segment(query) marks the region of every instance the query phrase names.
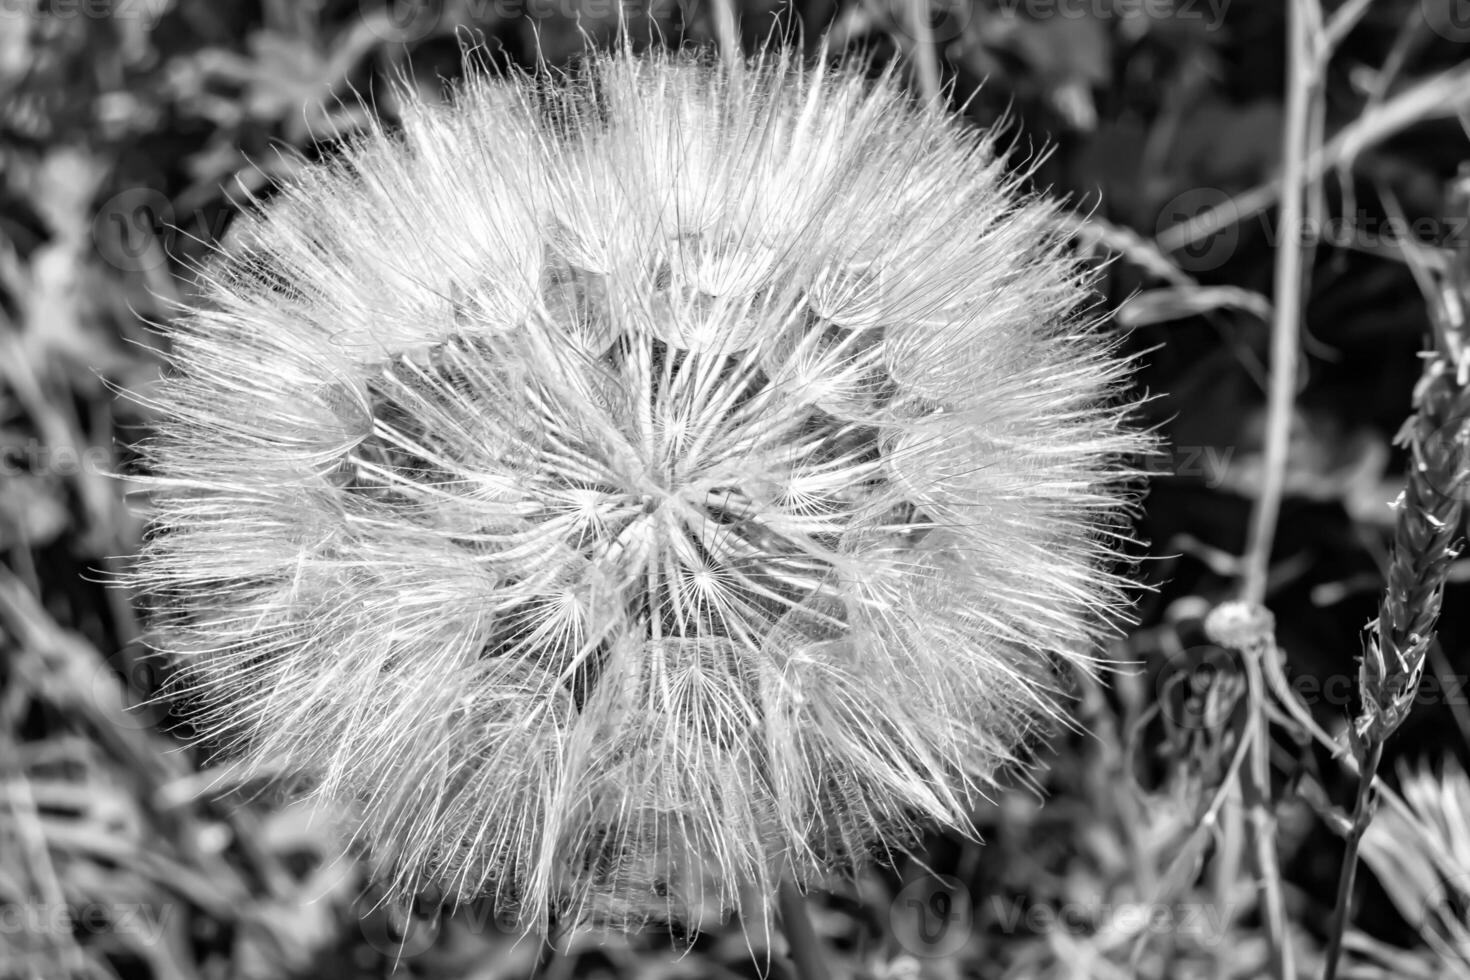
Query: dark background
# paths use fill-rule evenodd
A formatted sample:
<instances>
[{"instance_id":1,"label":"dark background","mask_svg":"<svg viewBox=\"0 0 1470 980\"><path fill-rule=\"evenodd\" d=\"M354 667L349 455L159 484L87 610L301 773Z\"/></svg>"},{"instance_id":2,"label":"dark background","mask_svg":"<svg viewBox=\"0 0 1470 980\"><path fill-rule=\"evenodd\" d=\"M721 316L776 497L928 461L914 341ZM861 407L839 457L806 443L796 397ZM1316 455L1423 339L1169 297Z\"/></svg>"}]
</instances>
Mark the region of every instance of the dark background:
<instances>
[{"instance_id":1,"label":"dark background","mask_svg":"<svg viewBox=\"0 0 1470 980\"><path fill-rule=\"evenodd\" d=\"M116 397L119 387L145 393L161 370L159 324L190 296L190 269L226 231L238 202L352 134L369 104L392 125L394 78L433 92L465 70L467 44L491 70L565 65L618 29L614 0L445 0L439 3L175 0L0 1L0 977L528 977L669 977L786 975L783 942L729 928L686 944L656 935L575 938L553 957L499 929L483 908L389 922L361 865L280 784L245 783L189 738L188 718L147 700L165 678L127 595L104 584L126 565L148 523L129 445L149 431L147 405ZM1252 496L1259 487L1273 254L1297 238L1280 224L1271 192L1281 160L1286 53L1285 2L1259 0L925 0L930 39L954 107L978 126L1004 125L1020 164L1043 153L1032 183L1066 199L1078 215L1078 245L1102 266L1100 302L1139 359L1148 418L1168 438L1140 518L1140 626L1108 653L1123 664L1106 689L1078 680L1077 733L1059 732L1038 792L1022 785L979 812L984 845L937 836L913 859L868 873L846 892L812 899L813 918L841 975L864 977L1261 977L1263 932L1240 847L1240 807L1228 792L1214 822L1202 822L1239 736L1239 664L1203 639L1203 613L1235 592ZM1470 5L1464 0L1377 0L1340 44L1325 73L1320 123L1330 165L1311 196L1319 207L1304 323L1304 359L1269 597L1293 687L1333 735L1353 711L1362 629L1375 614L1405 455L1393 438L1409 412L1430 322L1408 252L1467 268L1470 216L1452 195L1470 121ZM1367 846L1350 972L1360 976L1470 976L1448 920L1464 920L1454 879L1470 882L1470 785L1457 767L1470 735L1464 561L1452 566L1440 636L1415 713L1391 743L1383 772L1414 799L1420 822L1381 819ZM1284 892L1304 975L1314 975L1343 848L1330 823L1354 786L1328 754L1278 725L1273 750ZM746 52L784 39L817 56L862 52L874 68L910 60L916 45L908 0L735 0ZM711 45L715 34L707 1L638 0L623 13L637 44ZM1217 234L1178 249L1178 226L1211 206L1235 215ZM1366 132L1350 154L1334 136Z\"/></svg>"}]
</instances>

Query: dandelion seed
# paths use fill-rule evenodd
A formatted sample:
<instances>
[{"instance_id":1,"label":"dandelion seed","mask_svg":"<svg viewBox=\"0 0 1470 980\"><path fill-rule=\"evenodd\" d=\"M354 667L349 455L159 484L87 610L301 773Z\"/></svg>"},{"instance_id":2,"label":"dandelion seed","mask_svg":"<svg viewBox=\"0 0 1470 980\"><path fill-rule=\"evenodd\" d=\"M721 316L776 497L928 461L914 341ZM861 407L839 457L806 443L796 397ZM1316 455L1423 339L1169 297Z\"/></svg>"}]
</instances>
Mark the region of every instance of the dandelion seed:
<instances>
[{"instance_id":1,"label":"dandelion seed","mask_svg":"<svg viewBox=\"0 0 1470 980\"><path fill-rule=\"evenodd\" d=\"M698 925L787 880L818 884L934 823L967 830L975 798L1024 755L1036 726L1057 711L1056 663L1085 663L1094 640L1123 616L1126 584L1109 570L1125 534L1130 455L1143 448L1119 395L1126 368L1082 312L1088 282L1055 233L1051 206L1022 194L989 141L854 68L802 68L791 55L724 69L680 57L605 55L574 83L471 79L451 106L412 105L400 136L375 131L247 216L203 281L205 301L174 329L176 371L158 398L164 418L149 451L160 509L137 576L160 608L159 634L202 704L205 731L246 758L309 773L322 796L354 806L360 833L405 896L429 885L458 901L487 895L530 928L556 919L634 925L653 918Z\"/></svg>"}]
</instances>

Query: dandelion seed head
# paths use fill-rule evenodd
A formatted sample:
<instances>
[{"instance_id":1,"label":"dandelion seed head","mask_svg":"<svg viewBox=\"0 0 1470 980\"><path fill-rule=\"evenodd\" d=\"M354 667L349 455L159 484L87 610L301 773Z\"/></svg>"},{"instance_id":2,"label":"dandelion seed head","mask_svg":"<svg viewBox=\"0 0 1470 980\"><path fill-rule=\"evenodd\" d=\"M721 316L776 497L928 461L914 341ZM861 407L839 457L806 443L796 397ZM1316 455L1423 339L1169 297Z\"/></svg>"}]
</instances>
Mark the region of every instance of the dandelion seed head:
<instances>
[{"instance_id":1,"label":"dandelion seed head","mask_svg":"<svg viewBox=\"0 0 1470 980\"><path fill-rule=\"evenodd\" d=\"M1086 314L1087 277L1054 229L1052 205L1022 194L992 142L854 68L804 68L787 54L727 69L683 57L613 55L569 83L472 78L449 106L411 105L400 134L374 130L246 216L203 279L204 301L174 328L175 371L158 397L164 420L148 451L156 477L156 526L137 573L210 735L246 759L308 773L321 796L354 807L356 831L402 895L431 883L456 901L488 896L531 928L558 919L631 925L657 918L699 926L787 878L814 885L936 823L967 830L972 806L1058 708L1057 663L1085 664L1094 640L1126 614L1126 584L1109 569L1126 537L1130 455L1143 448L1120 392L1127 369Z\"/></svg>"}]
</instances>

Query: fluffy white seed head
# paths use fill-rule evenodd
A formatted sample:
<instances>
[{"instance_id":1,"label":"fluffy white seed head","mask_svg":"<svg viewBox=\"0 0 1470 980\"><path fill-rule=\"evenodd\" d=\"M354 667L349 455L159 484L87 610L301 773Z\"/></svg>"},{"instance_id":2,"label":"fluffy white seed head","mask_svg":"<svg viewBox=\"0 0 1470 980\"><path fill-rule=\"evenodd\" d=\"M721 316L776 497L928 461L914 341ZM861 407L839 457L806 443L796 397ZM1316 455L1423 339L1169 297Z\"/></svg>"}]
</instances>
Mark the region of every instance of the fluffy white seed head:
<instances>
[{"instance_id":1,"label":"fluffy white seed head","mask_svg":"<svg viewBox=\"0 0 1470 980\"><path fill-rule=\"evenodd\" d=\"M1055 710L1057 661L1084 662L1097 635L1126 609L1123 581L1111 574L1138 437L1118 396L1125 368L1083 314L1088 282L1053 229L1050 205L1023 196L990 142L855 68L804 68L790 56L724 69L676 56L603 55L575 82L471 79L450 106L411 104L401 134L369 133L331 165L307 171L240 224L204 280L204 300L173 329L176 370L156 398L164 419L148 451L157 480L157 522L137 574L160 610L159 634L204 712L205 731L249 760L308 772L322 796L350 804L399 893L432 884L455 899L489 896L533 927L552 917L633 924L654 916L698 924L787 878L813 884L932 822L966 829L972 803Z\"/></svg>"}]
</instances>

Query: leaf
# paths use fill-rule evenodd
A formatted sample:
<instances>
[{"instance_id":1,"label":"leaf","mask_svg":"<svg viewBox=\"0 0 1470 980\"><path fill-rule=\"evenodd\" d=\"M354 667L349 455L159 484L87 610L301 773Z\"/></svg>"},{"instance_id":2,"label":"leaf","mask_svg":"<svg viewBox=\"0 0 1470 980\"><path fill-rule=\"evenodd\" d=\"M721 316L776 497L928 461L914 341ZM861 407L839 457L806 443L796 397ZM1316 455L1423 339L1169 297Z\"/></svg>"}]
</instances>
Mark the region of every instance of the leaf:
<instances>
[{"instance_id":1,"label":"leaf","mask_svg":"<svg viewBox=\"0 0 1470 980\"><path fill-rule=\"evenodd\" d=\"M1220 309L1233 309L1248 313L1264 321L1269 321L1272 314L1271 302L1259 292L1232 286L1180 286L1155 289L1136 294L1121 306L1115 316L1119 324L1129 329L1183 319Z\"/></svg>"}]
</instances>

